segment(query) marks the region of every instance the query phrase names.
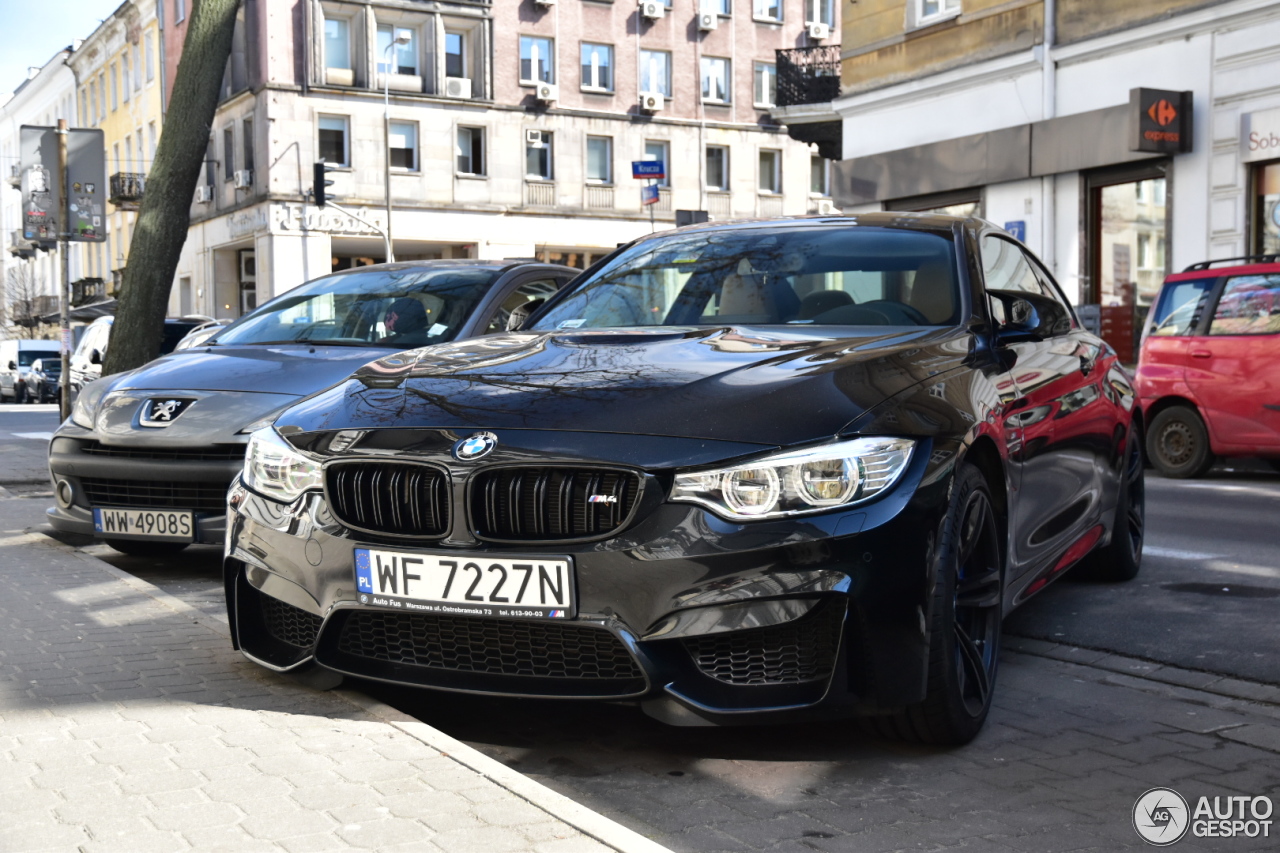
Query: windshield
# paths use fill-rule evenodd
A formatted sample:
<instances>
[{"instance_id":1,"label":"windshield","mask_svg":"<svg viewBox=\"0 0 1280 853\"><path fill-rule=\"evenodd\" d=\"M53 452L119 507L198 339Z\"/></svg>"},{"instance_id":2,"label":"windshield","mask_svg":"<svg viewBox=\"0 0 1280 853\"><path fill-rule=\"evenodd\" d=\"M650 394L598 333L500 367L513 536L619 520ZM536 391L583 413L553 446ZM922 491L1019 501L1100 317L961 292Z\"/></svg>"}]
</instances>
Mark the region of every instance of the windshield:
<instances>
[{"instance_id":1,"label":"windshield","mask_svg":"<svg viewBox=\"0 0 1280 853\"><path fill-rule=\"evenodd\" d=\"M384 346L407 349L451 340L502 271L492 268L415 268L348 273L325 277L303 285L270 302L219 332L211 342L221 344L316 343L353 346Z\"/></svg>"},{"instance_id":2,"label":"windshield","mask_svg":"<svg viewBox=\"0 0 1280 853\"><path fill-rule=\"evenodd\" d=\"M959 305L954 248L950 238L927 232L867 227L771 227L719 231L698 230L645 241L623 252L578 285L530 327L539 330L677 325L774 324L868 325L945 325L958 322Z\"/></svg>"},{"instance_id":3,"label":"windshield","mask_svg":"<svg viewBox=\"0 0 1280 853\"><path fill-rule=\"evenodd\" d=\"M167 354L174 351L179 341L198 325L198 323L168 323L164 325L163 335L160 348L160 355Z\"/></svg>"},{"instance_id":4,"label":"windshield","mask_svg":"<svg viewBox=\"0 0 1280 853\"><path fill-rule=\"evenodd\" d=\"M1207 278L1166 283L1150 315L1144 333L1157 336L1188 336L1199 323L1208 293L1212 288L1216 279Z\"/></svg>"},{"instance_id":5,"label":"windshield","mask_svg":"<svg viewBox=\"0 0 1280 853\"><path fill-rule=\"evenodd\" d=\"M52 350L21 350L18 354L18 365L22 367L27 367L32 365L35 360L48 359L60 360L60 354L58 350L54 349Z\"/></svg>"}]
</instances>

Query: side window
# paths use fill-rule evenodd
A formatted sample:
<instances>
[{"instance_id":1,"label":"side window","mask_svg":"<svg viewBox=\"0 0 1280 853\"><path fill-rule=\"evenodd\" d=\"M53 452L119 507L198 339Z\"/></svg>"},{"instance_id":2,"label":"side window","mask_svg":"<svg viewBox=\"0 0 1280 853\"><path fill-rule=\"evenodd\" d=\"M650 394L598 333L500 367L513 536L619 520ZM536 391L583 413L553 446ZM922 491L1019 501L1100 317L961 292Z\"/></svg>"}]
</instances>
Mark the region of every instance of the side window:
<instances>
[{"instance_id":1,"label":"side window","mask_svg":"<svg viewBox=\"0 0 1280 853\"><path fill-rule=\"evenodd\" d=\"M556 292L565 282L554 278L545 278L525 282L508 294L496 311L485 332L492 333L505 331L512 313L536 299L546 299Z\"/></svg>"},{"instance_id":2,"label":"side window","mask_svg":"<svg viewBox=\"0 0 1280 853\"><path fill-rule=\"evenodd\" d=\"M983 272L987 291L999 291L1020 296L1031 296L1033 303L1037 298L1051 301L1061 306L1070 318L1071 313L1068 305L1039 265L1027 255L1023 249L1010 241L989 234L982 239L981 250ZM998 325L1006 322L1005 305L1000 299L988 298L993 319Z\"/></svg>"},{"instance_id":3,"label":"side window","mask_svg":"<svg viewBox=\"0 0 1280 853\"><path fill-rule=\"evenodd\" d=\"M1280 274L1267 274L1236 276L1228 280L1216 307L1209 329L1209 335L1260 335L1280 333Z\"/></svg>"}]
</instances>

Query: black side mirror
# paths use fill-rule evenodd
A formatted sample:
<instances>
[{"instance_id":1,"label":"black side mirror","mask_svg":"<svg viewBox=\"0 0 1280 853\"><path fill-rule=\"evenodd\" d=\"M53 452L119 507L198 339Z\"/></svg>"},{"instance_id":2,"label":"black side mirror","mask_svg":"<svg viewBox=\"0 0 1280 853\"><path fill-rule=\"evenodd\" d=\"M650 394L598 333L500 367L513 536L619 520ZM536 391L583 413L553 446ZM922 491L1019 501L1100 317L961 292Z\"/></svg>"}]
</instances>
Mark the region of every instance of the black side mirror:
<instances>
[{"instance_id":1,"label":"black side mirror","mask_svg":"<svg viewBox=\"0 0 1280 853\"><path fill-rule=\"evenodd\" d=\"M1036 342L1068 332L1071 327L1071 320L1066 308L1055 300L1041 295L1022 292L998 291L987 291L1002 311L996 311L996 340L1001 345L1025 342Z\"/></svg>"},{"instance_id":2,"label":"black side mirror","mask_svg":"<svg viewBox=\"0 0 1280 853\"><path fill-rule=\"evenodd\" d=\"M508 318L506 329L508 331L519 331L522 326L529 317L533 313L545 303L545 298L536 298L526 302L512 310Z\"/></svg>"},{"instance_id":3,"label":"black side mirror","mask_svg":"<svg viewBox=\"0 0 1280 853\"><path fill-rule=\"evenodd\" d=\"M102 354L97 348L90 350L89 359L89 364L100 365L102 362Z\"/></svg>"}]
</instances>

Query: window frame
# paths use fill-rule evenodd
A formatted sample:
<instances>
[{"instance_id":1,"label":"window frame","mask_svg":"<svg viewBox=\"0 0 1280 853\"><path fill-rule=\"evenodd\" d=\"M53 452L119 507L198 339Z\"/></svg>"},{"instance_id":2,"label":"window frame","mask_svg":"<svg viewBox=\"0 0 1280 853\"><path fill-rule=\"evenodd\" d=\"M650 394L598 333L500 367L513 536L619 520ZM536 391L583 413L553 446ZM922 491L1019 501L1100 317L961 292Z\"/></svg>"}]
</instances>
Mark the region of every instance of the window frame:
<instances>
[{"instance_id":1,"label":"window frame","mask_svg":"<svg viewBox=\"0 0 1280 853\"><path fill-rule=\"evenodd\" d=\"M707 191L716 192L730 192L731 182L730 169L731 165L729 145L706 144L704 148L704 181ZM720 160L720 169L723 179L722 183L714 185L710 182L710 156L713 151L717 152Z\"/></svg>"},{"instance_id":2,"label":"window frame","mask_svg":"<svg viewBox=\"0 0 1280 853\"><path fill-rule=\"evenodd\" d=\"M663 152L662 161L664 164L664 177L660 179L655 180L654 183L661 188L665 188L670 187L671 167L670 157L671 147L670 140L660 139L645 139L643 143L644 149L641 159L647 161L651 160L648 149L650 145L662 146Z\"/></svg>"},{"instance_id":3,"label":"window frame","mask_svg":"<svg viewBox=\"0 0 1280 853\"><path fill-rule=\"evenodd\" d=\"M320 134L326 130L321 126L326 119L342 121L343 143L343 159L339 162L325 160L326 164L341 169L351 169L351 123L350 116L330 113L316 113L316 145L317 159L322 159L322 146Z\"/></svg>"},{"instance_id":4,"label":"window frame","mask_svg":"<svg viewBox=\"0 0 1280 853\"><path fill-rule=\"evenodd\" d=\"M348 17L337 15L331 15L326 12L323 19L323 46L322 69L328 70L351 71L354 75L354 43L352 37L353 20ZM346 54L346 66L330 64L330 56L328 26L330 21L340 24L345 28Z\"/></svg>"},{"instance_id":5,"label":"window frame","mask_svg":"<svg viewBox=\"0 0 1280 853\"><path fill-rule=\"evenodd\" d=\"M555 182L554 152L555 148L555 134L551 131L537 130L541 135L542 142L540 146L536 147L530 145L526 138L524 142L525 157L524 176L525 181L550 182ZM539 174L531 173L528 167L529 159L529 152L534 150L545 150L546 174Z\"/></svg>"},{"instance_id":6,"label":"window frame","mask_svg":"<svg viewBox=\"0 0 1280 853\"><path fill-rule=\"evenodd\" d=\"M784 0L752 0L752 17L754 21L765 23L783 23L785 14L785 4ZM762 7L766 7L770 5L774 6L778 12L775 17L766 11L762 11Z\"/></svg>"},{"instance_id":7,"label":"window frame","mask_svg":"<svg viewBox=\"0 0 1280 853\"><path fill-rule=\"evenodd\" d=\"M909 29L924 27L957 17L963 13L962 0L911 0L907 6L910 18L908 25ZM925 5L929 2L936 2L939 7L938 11L930 13L925 11Z\"/></svg>"},{"instance_id":8,"label":"window frame","mask_svg":"<svg viewBox=\"0 0 1280 853\"><path fill-rule=\"evenodd\" d=\"M829 198L831 186L831 161L819 154L811 153L810 158L810 181L809 194L811 198ZM822 165L822 187L820 191L813 188L813 172L815 161L820 161Z\"/></svg>"},{"instance_id":9,"label":"window frame","mask_svg":"<svg viewBox=\"0 0 1280 853\"><path fill-rule=\"evenodd\" d=\"M757 151L757 193L761 195L772 196L782 195L782 149L759 147ZM765 173L764 160L767 155L773 162L770 171L770 187L765 187L764 182Z\"/></svg>"},{"instance_id":10,"label":"window frame","mask_svg":"<svg viewBox=\"0 0 1280 853\"><path fill-rule=\"evenodd\" d=\"M374 66L376 75L389 74L402 77L421 77L423 68L422 45L422 33L419 27L412 25L405 25L393 20L376 23L374 37L375 56ZM411 33L412 40L409 45L404 46L396 45L390 58L394 65L394 72L390 61L383 67L387 59L387 49L394 45L394 40L402 30ZM401 54L405 47L410 48L409 53L413 60L413 70L408 73L402 70L404 66L400 65ZM380 38L384 31L389 31L390 37L386 46L380 44Z\"/></svg>"},{"instance_id":11,"label":"window frame","mask_svg":"<svg viewBox=\"0 0 1280 853\"><path fill-rule=\"evenodd\" d=\"M535 35L519 35L518 82L520 86L536 87L543 84L556 85L556 41L554 37ZM525 50L526 42L531 49L539 42L548 44L548 56L546 62L546 69L551 79L542 79L536 76L537 69L532 65L533 59L530 55L530 71L535 75L528 78L524 77Z\"/></svg>"},{"instance_id":12,"label":"window frame","mask_svg":"<svg viewBox=\"0 0 1280 853\"><path fill-rule=\"evenodd\" d=\"M454 161L455 175L467 178L487 178L487 128L480 125L472 125L458 124L455 128L455 156ZM473 162L475 158L475 144L478 133L480 153L480 167L478 171L464 171L458 162L461 156L459 152L462 131L467 131L470 135L470 145L471 151L468 156ZM475 164L472 162L473 169Z\"/></svg>"},{"instance_id":13,"label":"window frame","mask_svg":"<svg viewBox=\"0 0 1280 853\"><path fill-rule=\"evenodd\" d=\"M732 0L698 0L698 10L699 14L715 13L722 18L728 18L732 17ZM717 8L707 8L713 5Z\"/></svg>"},{"instance_id":14,"label":"window frame","mask_svg":"<svg viewBox=\"0 0 1280 853\"><path fill-rule=\"evenodd\" d=\"M753 106L758 109L772 109L777 107L777 72L776 63L753 61ZM767 100L761 98L761 72L765 72L771 84L768 88L772 90L771 95ZM766 91L765 96L770 96L770 92Z\"/></svg>"},{"instance_id":15,"label":"window frame","mask_svg":"<svg viewBox=\"0 0 1280 853\"><path fill-rule=\"evenodd\" d=\"M835 24L834 5L834 0L805 0L805 24L822 23L834 28Z\"/></svg>"},{"instance_id":16,"label":"window frame","mask_svg":"<svg viewBox=\"0 0 1280 853\"><path fill-rule=\"evenodd\" d=\"M601 42L584 41L580 41L580 87L582 91L600 94L615 94L615 50L614 45ZM596 49L604 49L607 64L598 63L588 66L587 48ZM600 71L604 70L608 85L599 85L596 81L588 82L586 76L588 68L598 77Z\"/></svg>"},{"instance_id":17,"label":"window frame","mask_svg":"<svg viewBox=\"0 0 1280 853\"><path fill-rule=\"evenodd\" d=\"M223 126L222 130L223 166L223 176L224 182L232 180L234 176L236 160L235 155L235 145L234 141L235 135L233 122Z\"/></svg>"},{"instance_id":18,"label":"window frame","mask_svg":"<svg viewBox=\"0 0 1280 853\"><path fill-rule=\"evenodd\" d=\"M175 24L183 22L186 18L186 0L174 0L175 16Z\"/></svg>"},{"instance_id":19,"label":"window frame","mask_svg":"<svg viewBox=\"0 0 1280 853\"><path fill-rule=\"evenodd\" d=\"M614 182L614 166L613 161L614 141L613 136L589 134L584 138L584 183L593 186L612 186ZM604 142L605 152L605 158L604 162L606 173L603 178L591 177L589 173L591 166L591 152L592 144Z\"/></svg>"},{"instance_id":20,"label":"window frame","mask_svg":"<svg viewBox=\"0 0 1280 853\"><path fill-rule=\"evenodd\" d=\"M1210 291L1212 310L1206 310L1201 336L1209 338L1227 338L1231 337L1248 338L1257 338L1280 335L1280 330L1251 332L1247 331L1214 332L1214 324L1218 320L1223 300L1228 294L1234 280L1265 276L1280 277L1280 273L1260 272L1258 273L1241 273L1222 277ZM1280 285L1275 288L1267 288L1275 292L1280 291Z\"/></svg>"},{"instance_id":21,"label":"window frame","mask_svg":"<svg viewBox=\"0 0 1280 853\"><path fill-rule=\"evenodd\" d=\"M386 155L388 159L388 165L393 173L404 174L413 174L421 171L420 143L420 130L418 121L410 120L395 119L388 122L388 145ZM397 125L411 128L412 136L412 147L408 149L393 149L402 151L407 150L411 152L412 164L408 166L396 165L390 162L392 153L391 138L395 134Z\"/></svg>"},{"instance_id":22,"label":"window frame","mask_svg":"<svg viewBox=\"0 0 1280 853\"><path fill-rule=\"evenodd\" d=\"M664 50L652 50L642 48L640 52L640 67L639 82L642 93L653 94L662 94L666 100L672 98L672 52ZM651 63L645 62L646 58L656 56L661 57L663 61L661 72L663 86L656 90L644 87L644 80Z\"/></svg>"},{"instance_id":23,"label":"window frame","mask_svg":"<svg viewBox=\"0 0 1280 853\"><path fill-rule=\"evenodd\" d=\"M443 64L443 77L448 78L473 80L475 72L471 66L471 58L470 31L451 27L445 27L441 52ZM460 48L459 55L461 74L455 75L449 73L449 59L451 55L448 50L449 38L457 36Z\"/></svg>"},{"instance_id":24,"label":"window frame","mask_svg":"<svg viewBox=\"0 0 1280 853\"><path fill-rule=\"evenodd\" d=\"M733 101L733 93L732 88L733 80L731 59L725 57L709 56L700 56L700 99L702 104L719 105L730 105ZM723 83L726 96L722 99L710 98L707 93L708 89L707 83L714 78L708 74L708 63L721 63L723 70Z\"/></svg>"}]
</instances>

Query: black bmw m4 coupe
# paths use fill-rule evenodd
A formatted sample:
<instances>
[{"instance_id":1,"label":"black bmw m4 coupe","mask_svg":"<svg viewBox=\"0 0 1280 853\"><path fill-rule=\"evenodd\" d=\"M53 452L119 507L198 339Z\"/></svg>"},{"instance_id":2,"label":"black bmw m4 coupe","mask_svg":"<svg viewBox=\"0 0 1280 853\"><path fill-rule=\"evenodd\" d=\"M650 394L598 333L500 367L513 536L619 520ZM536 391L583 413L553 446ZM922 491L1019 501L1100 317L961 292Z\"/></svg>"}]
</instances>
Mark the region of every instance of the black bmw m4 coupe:
<instances>
[{"instance_id":1,"label":"black bmw m4 coupe","mask_svg":"<svg viewBox=\"0 0 1280 853\"><path fill-rule=\"evenodd\" d=\"M537 308L517 331L390 355L289 409L248 443L245 471L230 490L225 581L234 642L251 660L280 671L313 668L425 688L486 694L635 702L656 718L678 725L759 723L856 716L884 735L949 745L975 737L991 707L1003 616L1075 565L1103 580L1129 580L1139 572L1144 529L1141 424L1130 378L1105 342L1083 329L1042 263L1000 229L980 219L885 213L696 226L635 240Z\"/></svg>"}]
</instances>

